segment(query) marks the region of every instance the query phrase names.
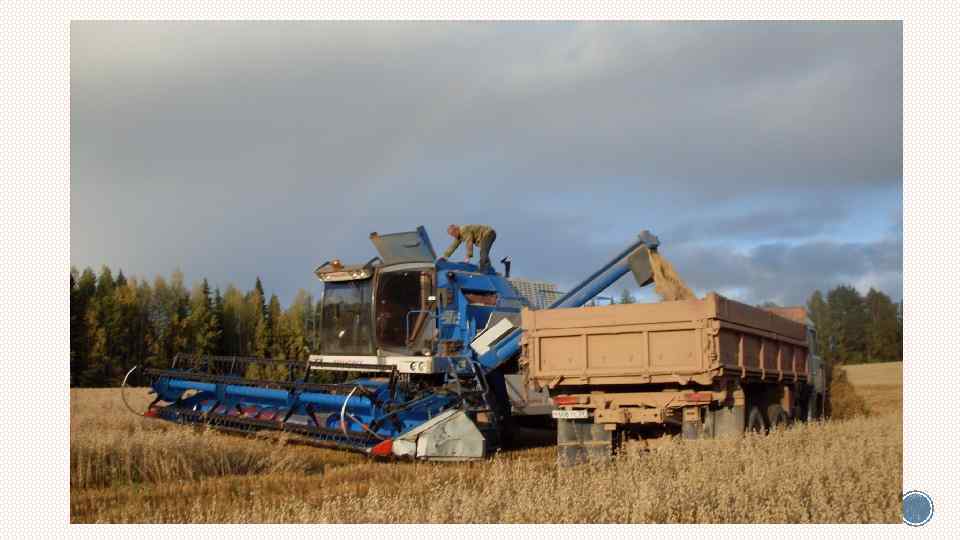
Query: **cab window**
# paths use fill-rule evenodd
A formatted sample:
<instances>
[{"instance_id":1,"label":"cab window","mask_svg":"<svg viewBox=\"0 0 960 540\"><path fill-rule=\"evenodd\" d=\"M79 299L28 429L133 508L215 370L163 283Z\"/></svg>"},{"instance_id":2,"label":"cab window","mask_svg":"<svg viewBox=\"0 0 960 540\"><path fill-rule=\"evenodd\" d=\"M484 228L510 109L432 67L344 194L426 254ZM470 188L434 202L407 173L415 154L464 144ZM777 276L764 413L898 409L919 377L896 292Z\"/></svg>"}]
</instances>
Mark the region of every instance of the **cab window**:
<instances>
[{"instance_id":1,"label":"cab window","mask_svg":"<svg viewBox=\"0 0 960 540\"><path fill-rule=\"evenodd\" d=\"M372 279L354 281L338 282L327 282L324 286L323 305L321 313L321 352L325 354L342 355L373 355L374 351L371 328L371 313Z\"/></svg>"}]
</instances>

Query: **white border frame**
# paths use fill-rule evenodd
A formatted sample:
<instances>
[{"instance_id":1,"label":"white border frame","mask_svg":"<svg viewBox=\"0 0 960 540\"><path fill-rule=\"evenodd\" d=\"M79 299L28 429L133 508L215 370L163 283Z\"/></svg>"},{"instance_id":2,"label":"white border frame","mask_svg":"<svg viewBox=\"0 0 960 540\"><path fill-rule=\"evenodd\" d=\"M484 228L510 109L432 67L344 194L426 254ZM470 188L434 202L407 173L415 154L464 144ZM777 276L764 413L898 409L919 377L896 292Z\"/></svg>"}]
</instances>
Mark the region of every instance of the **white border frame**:
<instances>
[{"instance_id":1,"label":"white border frame","mask_svg":"<svg viewBox=\"0 0 960 540\"><path fill-rule=\"evenodd\" d=\"M70 262L69 35L71 19L299 19L331 18L444 19L617 19L621 18L696 19L734 18L841 19L904 19L904 319L904 491L923 489L937 504L937 516L926 526L909 530L916 535L942 534L958 525L957 469L952 450L956 447L946 375L955 372L958 363L951 333L960 303L960 286L953 275L959 264L954 244L960 235L960 219L953 203L958 199L958 109L955 98L956 60L960 49L955 4L940 2L913 8L904 3L859 2L843 4L812 2L774 5L770 2L704 2L695 6L656 2L618 2L599 8L585 2L549 3L464 2L366 3L328 2L322 11L316 2L296 2L277 8L265 3L215 2L46 3L7 0L0 7L0 271L3 287L0 317L0 477L2 529L15 536L63 534L69 521L68 407L67 372L54 359L68 357L68 302L63 275ZM534 537L619 537L643 534L737 537L747 534L860 534L883 537L903 535L904 525L848 527L724 526L706 531L702 527L614 526L595 528L540 526L515 530L500 526L425 532L421 527L390 525L390 537L471 532L489 536L517 533ZM347 526L273 528L270 533L290 535L320 534L334 539L372 533ZM72 527L69 532L78 535L148 535L159 530L120 527ZM231 526L223 531L238 538L264 535L264 528ZM202 533L200 526L187 526L180 534ZM23 359L39 361L25 373Z\"/></svg>"}]
</instances>

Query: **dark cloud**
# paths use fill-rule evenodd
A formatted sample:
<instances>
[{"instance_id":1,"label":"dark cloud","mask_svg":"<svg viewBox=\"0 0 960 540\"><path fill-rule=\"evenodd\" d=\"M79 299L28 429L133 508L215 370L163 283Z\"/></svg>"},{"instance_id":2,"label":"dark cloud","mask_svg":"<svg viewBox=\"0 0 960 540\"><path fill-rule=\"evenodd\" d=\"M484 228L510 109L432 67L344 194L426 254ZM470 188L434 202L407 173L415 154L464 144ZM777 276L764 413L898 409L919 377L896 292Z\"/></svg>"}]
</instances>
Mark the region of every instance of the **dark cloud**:
<instances>
[{"instance_id":1,"label":"dark cloud","mask_svg":"<svg viewBox=\"0 0 960 540\"><path fill-rule=\"evenodd\" d=\"M847 201L830 200L802 201L793 194L755 202L745 210L723 208L704 215L694 216L667 229L662 236L669 238L671 244L725 241L727 243L746 240L750 241L802 239L830 233L832 229L850 219L853 213ZM784 200L789 200L790 204L785 204Z\"/></svg>"},{"instance_id":2,"label":"dark cloud","mask_svg":"<svg viewBox=\"0 0 960 540\"><path fill-rule=\"evenodd\" d=\"M146 276L180 267L189 275L249 284L257 273L284 296L311 283L309 269L330 256L360 260L370 255L366 234L427 225L441 250L447 222L490 222L501 232L495 250L513 255L518 274L572 284L644 227L658 231L697 286L735 291L745 298L775 298L778 271L782 289L825 288L832 279L891 281L867 262L857 265L833 256L836 249L888 241L902 175L902 41L900 23L516 23L74 23L71 30L72 195L72 257L77 265L108 263ZM820 271L804 275L791 269L802 254ZM836 230L871 222L852 238L834 238ZM874 208L862 203L872 195L887 202ZM861 256L870 260L881 256L867 249ZM716 260L715 267L684 267Z\"/></svg>"},{"instance_id":3,"label":"dark cloud","mask_svg":"<svg viewBox=\"0 0 960 540\"><path fill-rule=\"evenodd\" d=\"M852 284L863 290L873 287L884 291L898 299L902 297L902 239L889 238L870 242L841 242L823 241L807 242L794 245L783 243L765 243L745 251L732 251L717 247L701 246L690 246L669 252L674 264L691 286L701 291L715 290L736 296L750 302L774 301L782 305L803 304L814 289L826 290L840 284Z\"/></svg>"}]
</instances>

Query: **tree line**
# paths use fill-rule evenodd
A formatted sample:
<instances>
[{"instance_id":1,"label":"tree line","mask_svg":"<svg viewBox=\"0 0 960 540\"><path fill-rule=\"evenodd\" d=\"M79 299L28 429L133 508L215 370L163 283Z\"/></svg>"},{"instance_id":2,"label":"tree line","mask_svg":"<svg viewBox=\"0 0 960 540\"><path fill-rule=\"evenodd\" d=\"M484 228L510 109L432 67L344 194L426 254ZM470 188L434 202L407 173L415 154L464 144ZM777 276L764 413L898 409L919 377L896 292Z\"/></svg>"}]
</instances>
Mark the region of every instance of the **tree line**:
<instances>
[{"instance_id":1,"label":"tree line","mask_svg":"<svg viewBox=\"0 0 960 540\"><path fill-rule=\"evenodd\" d=\"M187 289L181 272L176 271L167 279L159 275L152 282L124 276L122 270L114 277L110 268L104 265L98 276L90 267L81 272L71 267L70 326L70 369L72 386L116 386L132 366L167 367L176 353L269 357L280 359L305 359L321 306L302 288L285 310L275 293L267 299L259 276L251 290L242 291L231 284L222 292L218 287L212 290L205 278Z\"/></svg>"},{"instance_id":2,"label":"tree line","mask_svg":"<svg viewBox=\"0 0 960 540\"><path fill-rule=\"evenodd\" d=\"M248 356L301 360L307 358L319 317L320 304L305 290L299 290L288 307L284 308L275 293L267 299L259 276L251 290L243 291L231 284L222 293L219 287L212 290L205 278L187 289L181 272L176 271L167 279L159 275L152 281L125 277L121 269L115 278L110 268L104 265L98 276L90 267L81 272L72 266L70 280L70 370L72 386L115 386L132 366L166 367L177 353ZM806 304L808 316L817 330L818 350L831 364L894 361L902 360L902 303L894 303L888 295L871 288L865 296L849 285L841 285L829 290L826 295L817 289ZM625 289L618 303L633 303L636 299Z\"/></svg>"},{"instance_id":3,"label":"tree line","mask_svg":"<svg viewBox=\"0 0 960 540\"><path fill-rule=\"evenodd\" d=\"M862 296L852 285L840 285L828 291L825 296L819 289L813 292L806 305L808 317L813 323L817 333L818 349L821 355L832 364L852 364L876 362L903 361L903 323L902 302L893 302L887 294L872 288Z\"/></svg>"}]
</instances>

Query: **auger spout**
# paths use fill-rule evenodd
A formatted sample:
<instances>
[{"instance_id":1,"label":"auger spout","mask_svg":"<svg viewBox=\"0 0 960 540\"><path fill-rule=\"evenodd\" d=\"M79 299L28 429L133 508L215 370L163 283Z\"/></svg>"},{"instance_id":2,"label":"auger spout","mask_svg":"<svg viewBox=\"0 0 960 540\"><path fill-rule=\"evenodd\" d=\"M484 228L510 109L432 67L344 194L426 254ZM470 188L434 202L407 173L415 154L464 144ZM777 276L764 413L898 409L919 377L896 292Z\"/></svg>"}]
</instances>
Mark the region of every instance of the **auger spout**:
<instances>
[{"instance_id":1,"label":"auger spout","mask_svg":"<svg viewBox=\"0 0 960 540\"><path fill-rule=\"evenodd\" d=\"M646 251L648 249L656 249L659 245L659 239L648 231L644 230L638 236L637 240L602 267L548 307L548 309L577 307L581 307L591 300L598 294L614 283L629 271L633 270L637 283L641 287L649 283L652 276Z\"/></svg>"}]
</instances>

